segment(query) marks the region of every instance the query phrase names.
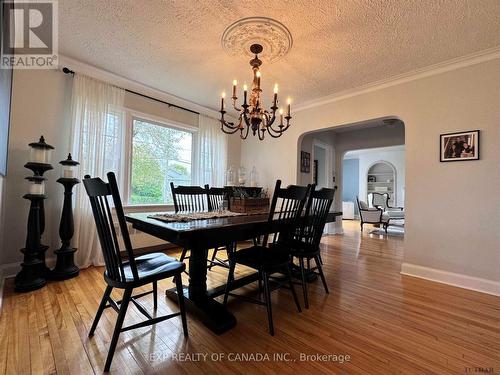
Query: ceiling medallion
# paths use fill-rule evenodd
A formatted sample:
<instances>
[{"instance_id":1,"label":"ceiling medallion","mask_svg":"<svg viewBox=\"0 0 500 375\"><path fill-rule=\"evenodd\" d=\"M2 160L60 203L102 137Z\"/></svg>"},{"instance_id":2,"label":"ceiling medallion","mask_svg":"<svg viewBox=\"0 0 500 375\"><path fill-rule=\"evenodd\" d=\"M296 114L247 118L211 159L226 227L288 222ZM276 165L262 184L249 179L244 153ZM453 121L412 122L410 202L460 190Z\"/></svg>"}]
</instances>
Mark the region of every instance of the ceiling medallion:
<instances>
[{"instance_id":1,"label":"ceiling medallion","mask_svg":"<svg viewBox=\"0 0 500 375\"><path fill-rule=\"evenodd\" d=\"M250 50L251 45L258 44L263 47L263 51L259 56L264 60L269 63L277 60L286 55L292 46L293 42L290 32L283 24L273 19L265 17L247 17L239 20L227 27L222 36L221 43L224 50L231 56L240 56L245 55L252 59L254 55Z\"/></svg>"}]
</instances>

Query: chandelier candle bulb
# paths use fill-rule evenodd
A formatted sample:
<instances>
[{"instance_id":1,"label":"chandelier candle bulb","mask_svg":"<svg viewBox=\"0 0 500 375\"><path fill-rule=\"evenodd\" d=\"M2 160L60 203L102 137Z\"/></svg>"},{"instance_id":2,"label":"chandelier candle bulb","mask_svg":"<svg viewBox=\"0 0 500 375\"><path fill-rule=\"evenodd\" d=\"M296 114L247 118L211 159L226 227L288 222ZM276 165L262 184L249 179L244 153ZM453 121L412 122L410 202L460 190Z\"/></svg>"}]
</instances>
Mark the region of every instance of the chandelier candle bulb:
<instances>
[{"instance_id":1,"label":"chandelier candle bulb","mask_svg":"<svg viewBox=\"0 0 500 375\"><path fill-rule=\"evenodd\" d=\"M283 127L283 110L281 107L279 111L280 117L280 127Z\"/></svg>"},{"instance_id":2,"label":"chandelier candle bulb","mask_svg":"<svg viewBox=\"0 0 500 375\"><path fill-rule=\"evenodd\" d=\"M237 84L237 80L233 80L233 88L232 97L235 101L237 99L236 94Z\"/></svg>"},{"instance_id":3,"label":"chandelier candle bulb","mask_svg":"<svg viewBox=\"0 0 500 375\"><path fill-rule=\"evenodd\" d=\"M291 111L291 100L289 97L287 101L288 107L287 116L290 117Z\"/></svg>"},{"instance_id":4,"label":"chandelier candle bulb","mask_svg":"<svg viewBox=\"0 0 500 375\"><path fill-rule=\"evenodd\" d=\"M222 92L221 97L221 111L224 111L224 99L226 94L224 93L226 92Z\"/></svg>"}]
</instances>

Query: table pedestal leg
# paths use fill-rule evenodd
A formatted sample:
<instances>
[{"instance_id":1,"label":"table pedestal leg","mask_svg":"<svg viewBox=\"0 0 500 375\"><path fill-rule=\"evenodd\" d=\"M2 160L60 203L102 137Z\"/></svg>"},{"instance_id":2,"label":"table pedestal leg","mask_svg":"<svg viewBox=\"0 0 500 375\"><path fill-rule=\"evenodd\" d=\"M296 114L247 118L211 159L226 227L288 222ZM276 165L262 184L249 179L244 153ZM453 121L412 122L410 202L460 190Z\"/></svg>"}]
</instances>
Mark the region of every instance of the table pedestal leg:
<instances>
[{"instance_id":1,"label":"table pedestal leg","mask_svg":"<svg viewBox=\"0 0 500 375\"><path fill-rule=\"evenodd\" d=\"M216 334L220 334L232 328L236 325L236 319L223 305L207 294L207 267L208 249L198 248L193 248L190 253L189 264L189 288L184 287L184 295L186 299L186 305L187 311L195 316L199 319L210 329ZM166 296L170 299L177 301L178 297L175 288L166 291Z\"/></svg>"}]
</instances>

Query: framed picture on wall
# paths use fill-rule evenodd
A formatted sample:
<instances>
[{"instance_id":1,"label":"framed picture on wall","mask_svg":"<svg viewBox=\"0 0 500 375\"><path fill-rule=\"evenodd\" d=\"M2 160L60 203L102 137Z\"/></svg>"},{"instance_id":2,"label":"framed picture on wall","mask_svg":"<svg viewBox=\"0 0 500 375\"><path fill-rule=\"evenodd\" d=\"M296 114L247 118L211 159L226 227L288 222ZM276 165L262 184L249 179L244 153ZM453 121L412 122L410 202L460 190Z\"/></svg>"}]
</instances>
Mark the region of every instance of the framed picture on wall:
<instances>
[{"instance_id":1,"label":"framed picture on wall","mask_svg":"<svg viewBox=\"0 0 500 375\"><path fill-rule=\"evenodd\" d=\"M310 173L310 169L311 165L310 161L311 159L311 155L309 152L301 151L301 172L306 173Z\"/></svg>"},{"instance_id":2,"label":"framed picture on wall","mask_svg":"<svg viewBox=\"0 0 500 375\"><path fill-rule=\"evenodd\" d=\"M473 130L471 131L453 133L449 133L440 135L440 161L443 162L456 161L479 160L479 138L480 130Z\"/></svg>"}]
</instances>

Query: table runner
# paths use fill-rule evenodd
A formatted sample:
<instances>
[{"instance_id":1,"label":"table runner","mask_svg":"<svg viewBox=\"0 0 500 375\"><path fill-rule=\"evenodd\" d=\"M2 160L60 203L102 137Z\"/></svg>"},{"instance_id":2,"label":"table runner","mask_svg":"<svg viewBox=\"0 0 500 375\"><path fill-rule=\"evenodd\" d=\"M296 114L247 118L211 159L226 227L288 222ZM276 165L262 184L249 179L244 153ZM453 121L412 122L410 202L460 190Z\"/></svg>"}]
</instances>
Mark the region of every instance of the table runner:
<instances>
[{"instance_id":1,"label":"table runner","mask_svg":"<svg viewBox=\"0 0 500 375\"><path fill-rule=\"evenodd\" d=\"M247 215L242 213L237 213L225 210L225 211L196 212L169 213L161 213L150 215L147 217L166 222L187 222L196 220L200 220L220 218Z\"/></svg>"}]
</instances>

